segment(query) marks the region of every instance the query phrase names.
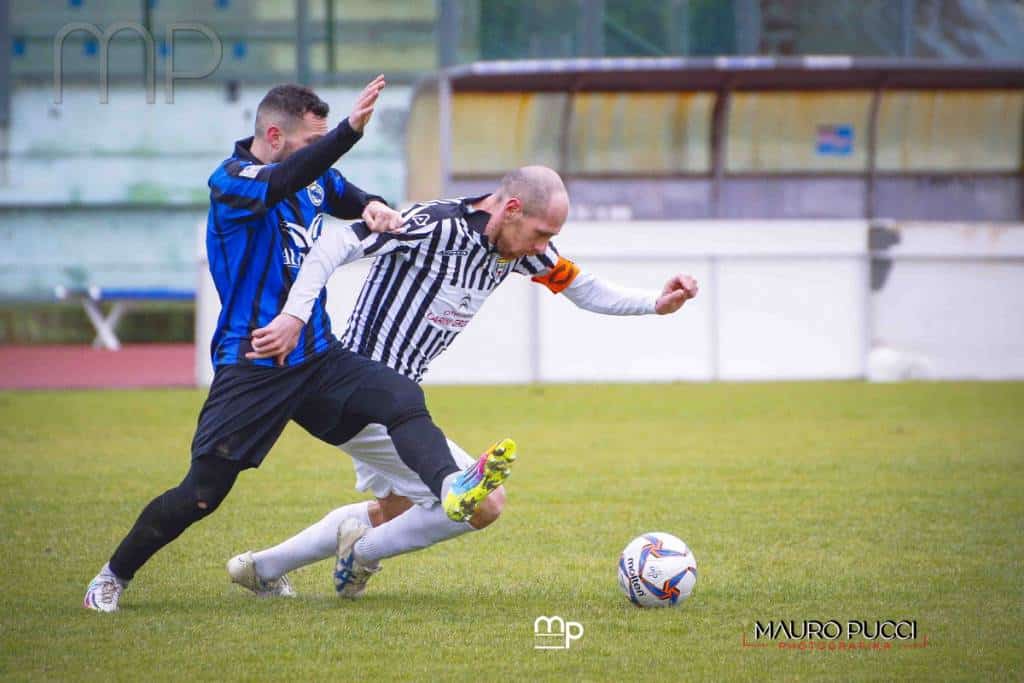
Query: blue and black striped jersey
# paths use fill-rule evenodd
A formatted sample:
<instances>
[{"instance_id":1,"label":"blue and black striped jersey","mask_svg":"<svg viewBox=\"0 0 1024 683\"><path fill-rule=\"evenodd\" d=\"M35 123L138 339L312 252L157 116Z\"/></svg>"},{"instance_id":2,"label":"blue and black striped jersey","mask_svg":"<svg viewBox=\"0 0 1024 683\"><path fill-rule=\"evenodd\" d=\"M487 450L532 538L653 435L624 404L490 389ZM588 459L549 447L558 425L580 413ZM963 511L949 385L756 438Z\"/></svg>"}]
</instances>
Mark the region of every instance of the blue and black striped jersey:
<instances>
[{"instance_id":1,"label":"blue and black striped jersey","mask_svg":"<svg viewBox=\"0 0 1024 683\"><path fill-rule=\"evenodd\" d=\"M303 259L321 232L324 212L342 218L356 218L370 198L331 167L307 186L275 202L267 197L274 171L280 164L262 164L250 151L252 138L237 142L233 155L220 164L209 179L210 197L206 242L209 265L222 307L211 345L214 367L232 364L274 365L274 359L246 360L245 355L251 348L251 331L269 323L281 310ZM287 359L286 365L296 365L327 349L335 340L325 308L326 293L322 290L297 346Z\"/></svg>"}]
</instances>

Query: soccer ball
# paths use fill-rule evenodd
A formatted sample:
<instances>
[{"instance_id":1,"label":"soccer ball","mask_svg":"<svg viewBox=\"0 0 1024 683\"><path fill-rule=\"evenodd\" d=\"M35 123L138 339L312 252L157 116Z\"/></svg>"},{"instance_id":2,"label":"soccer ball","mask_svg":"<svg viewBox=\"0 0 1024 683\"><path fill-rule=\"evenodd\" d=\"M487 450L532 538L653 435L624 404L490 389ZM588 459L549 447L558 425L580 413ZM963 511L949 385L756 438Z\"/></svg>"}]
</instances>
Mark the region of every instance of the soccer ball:
<instances>
[{"instance_id":1,"label":"soccer ball","mask_svg":"<svg viewBox=\"0 0 1024 683\"><path fill-rule=\"evenodd\" d=\"M685 542L670 534L659 532L651 532L639 536L631 541L621 553L618 568L618 580L621 588L632 603L640 607L667 607L677 605L688 598L697 580L696 560Z\"/></svg>"}]
</instances>

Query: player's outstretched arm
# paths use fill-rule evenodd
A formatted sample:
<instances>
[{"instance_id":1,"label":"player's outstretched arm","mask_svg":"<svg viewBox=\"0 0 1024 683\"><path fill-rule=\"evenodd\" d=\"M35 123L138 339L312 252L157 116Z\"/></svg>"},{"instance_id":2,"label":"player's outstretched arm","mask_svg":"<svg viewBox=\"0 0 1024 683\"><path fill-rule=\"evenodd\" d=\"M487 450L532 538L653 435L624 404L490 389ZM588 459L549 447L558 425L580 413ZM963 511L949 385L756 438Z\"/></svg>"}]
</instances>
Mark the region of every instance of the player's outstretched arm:
<instances>
[{"instance_id":1,"label":"player's outstretched arm","mask_svg":"<svg viewBox=\"0 0 1024 683\"><path fill-rule=\"evenodd\" d=\"M274 358L281 366L297 344L299 337L311 314L313 306L334 270L345 264L358 259L363 255L363 247L352 226L327 225L305 258L295 281L292 285L284 309L267 326L254 330L251 339L253 351L246 354L247 360Z\"/></svg>"},{"instance_id":2,"label":"player's outstretched arm","mask_svg":"<svg viewBox=\"0 0 1024 683\"><path fill-rule=\"evenodd\" d=\"M601 279L589 272L580 271L563 290L564 295L578 307L591 312L602 314L619 316L656 314L663 315L673 313L679 310L685 302L697 295L697 283L692 277L680 274L672 277L666 284L661 293L655 291L627 288Z\"/></svg>"},{"instance_id":3,"label":"player's outstretched arm","mask_svg":"<svg viewBox=\"0 0 1024 683\"><path fill-rule=\"evenodd\" d=\"M380 93L386 84L382 74L367 85L358 97L351 114L336 127L321 138L290 155L287 159L273 166L269 177L265 204L269 207L307 186L322 175L362 137L362 133L371 116Z\"/></svg>"},{"instance_id":4,"label":"player's outstretched arm","mask_svg":"<svg viewBox=\"0 0 1024 683\"><path fill-rule=\"evenodd\" d=\"M274 358L283 365L287 356L296 346L302 329L308 321L315 303L331 275L337 268L364 257L372 257L398 250L410 249L431 234L433 228L428 226L415 231L407 231L400 236L373 234L361 222L348 225L327 225L306 256L293 284L282 312L267 326L254 330L251 340L253 351L246 354L246 359Z\"/></svg>"},{"instance_id":5,"label":"player's outstretched arm","mask_svg":"<svg viewBox=\"0 0 1024 683\"><path fill-rule=\"evenodd\" d=\"M315 301L320 295L328 280L335 270L346 264L359 259L364 255L364 248L355 230L355 225L326 225L319 239L316 240L304 259L297 276L289 291L289 295L282 312L290 315L304 322L308 321Z\"/></svg>"},{"instance_id":6,"label":"player's outstretched arm","mask_svg":"<svg viewBox=\"0 0 1024 683\"><path fill-rule=\"evenodd\" d=\"M395 232L401 229L402 223L401 214L387 205L380 196L368 193L346 179L343 188L337 195L329 195L328 212L338 218L347 219L361 218L372 232ZM361 134L372 116L379 94L386 84L383 75L379 75L365 87L358 98L347 120L353 131Z\"/></svg>"},{"instance_id":7,"label":"player's outstretched arm","mask_svg":"<svg viewBox=\"0 0 1024 683\"><path fill-rule=\"evenodd\" d=\"M361 138L361 134L354 131L346 119L320 139L290 155L287 159L273 166L269 176L265 203L268 208L306 187L323 174Z\"/></svg>"},{"instance_id":8,"label":"player's outstretched arm","mask_svg":"<svg viewBox=\"0 0 1024 683\"><path fill-rule=\"evenodd\" d=\"M401 229L402 223L401 214L387 205L380 196L368 193L346 179L340 193L328 195L329 199L327 210L330 214L343 219L361 218L372 232L395 232ZM368 84L360 94L347 120L353 131L361 134L372 116L379 95L386 84L383 75L379 75Z\"/></svg>"}]
</instances>

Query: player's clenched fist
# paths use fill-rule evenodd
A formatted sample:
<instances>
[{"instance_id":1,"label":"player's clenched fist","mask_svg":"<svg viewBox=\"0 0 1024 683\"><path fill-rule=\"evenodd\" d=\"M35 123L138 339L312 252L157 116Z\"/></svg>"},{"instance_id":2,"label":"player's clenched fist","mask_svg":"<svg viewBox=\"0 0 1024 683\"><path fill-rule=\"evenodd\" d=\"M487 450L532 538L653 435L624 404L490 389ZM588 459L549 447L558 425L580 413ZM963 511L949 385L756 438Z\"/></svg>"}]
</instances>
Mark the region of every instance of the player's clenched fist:
<instances>
[{"instance_id":1,"label":"player's clenched fist","mask_svg":"<svg viewBox=\"0 0 1024 683\"><path fill-rule=\"evenodd\" d=\"M289 314L281 313L274 318L267 326L253 330L251 341L253 351L246 354L246 358L250 360L266 358L274 358L278 365L284 365L287 357L297 345L300 334L305 325L303 321Z\"/></svg>"},{"instance_id":2,"label":"player's clenched fist","mask_svg":"<svg viewBox=\"0 0 1024 683\"><path fill-rule=\"evenodd\" d=\"M688 275L678 274L668 281L656 303L655 310L659 315L671 314L679 310L687 300L694 298L698 292L698 285L696 280Z\"/></svg>"},{"instance_id":3,"label":"player's clenched fist","mask_svg":"<svg viewBox=\"0 0 1024 683\"><path fill-rule=\"evenodd\" d=\"M371 201L367 205L362 214L362 218L371 231L380 233L385 232L397 232L401 230L403 221L401 213L378 201Z\"/></svg>"}]
</instances>

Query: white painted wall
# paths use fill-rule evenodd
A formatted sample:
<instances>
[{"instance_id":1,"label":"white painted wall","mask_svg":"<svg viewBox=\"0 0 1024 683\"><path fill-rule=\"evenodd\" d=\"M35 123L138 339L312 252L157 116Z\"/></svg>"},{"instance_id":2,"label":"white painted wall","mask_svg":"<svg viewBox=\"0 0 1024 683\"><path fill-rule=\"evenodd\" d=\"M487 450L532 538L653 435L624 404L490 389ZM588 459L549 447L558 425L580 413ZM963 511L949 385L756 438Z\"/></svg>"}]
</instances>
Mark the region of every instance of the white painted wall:
<instances>
[{"instance_id":1,"label":"white painted wall","mask_svg":"<svg viewBox=\"0 0 1024 683\"><path fill-rule=\"evenodd\" d=\"M677 315L619 318L591 314L523 278L512 276L501 286L450 349L432 365L425 382L434 384L614 381L843 379L869 376L876 378L996 379L1024 377L1024 225L896 224L902 242L888 251L896 262L885 285L879 292L869 293L866 223L859 221L701 221L676 223L662 222L569 223L556 241L562 253L600 276L624 285L658 290L672 273L685 272L699 278L702 293ZM329 310L337 333L342 331L369 267L367 260L339 270L329 283ZM210 339L218 307L201 300L197 339ZM197 351L200 382L210 377L207 342L202 341Z\"/></svg>"},{"instance_id":2,"label":"white painted wall","mask_svg":"<svg viewBox=\"0 0 1024 683\"><path fill-rule=\"evenodd\" d=\"M761 221L735 222L698 221L681 223L657 222L569 223L556 241L561 252L588 270L622 285L659 290L674 272L693 274L701 284L701 295L676 315L621 318L597 315L575 308L571 302L525 280L503 284L501 290L426 376L429 383L479 382L480 373L497 382L643 381L857 377L864 373L865 223L854 221L803 223ZM537 348L532 363L530 348L534 342ZM812 259L814 254L827 254L827 259Z\"/></svg>"},{"instance_id":3,"label":"white painted wall","mask_svg":"<svg viewBox=\"0 0 1024 683\"><path fill-rule=\"evenodd\" d=\"M945 379L1024 379L1024 226L1000 224L943 224L907 223L896 226L902 241L890 249L895 263L885 286L871 297L873 349L886 352L881 361L889 375L895 362L898 377Z\"/></svg>"}]
</instances>

